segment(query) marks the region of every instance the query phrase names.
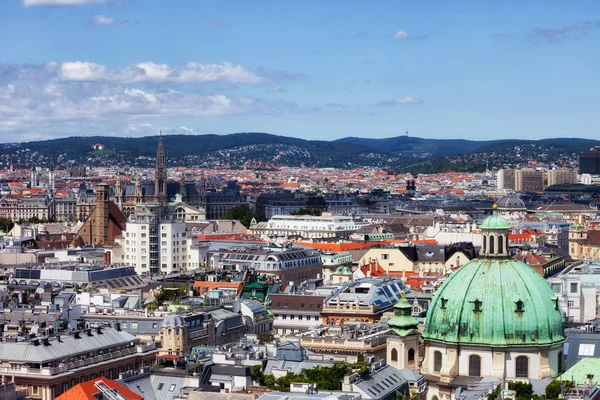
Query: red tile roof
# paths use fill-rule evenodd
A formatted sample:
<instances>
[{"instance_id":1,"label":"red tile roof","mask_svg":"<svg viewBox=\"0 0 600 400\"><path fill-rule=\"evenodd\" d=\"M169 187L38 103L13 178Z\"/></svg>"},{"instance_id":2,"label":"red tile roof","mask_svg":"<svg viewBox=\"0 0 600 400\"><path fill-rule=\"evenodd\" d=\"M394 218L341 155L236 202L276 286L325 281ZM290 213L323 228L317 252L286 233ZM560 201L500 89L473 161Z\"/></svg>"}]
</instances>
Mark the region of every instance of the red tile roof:
<instances>
[{"instance_id":1,"label":"red tile roof","mask_svg":"<svg viewBox=\"0 0 600 400\"><path fill-rule=\"evenodd\" d=\"M79 384L65 392L56 398L56 400L83 400L87 399L92 400L97 400L96 394L101 393L100 389L95 385L100 382L110 389L114 389L123 397L128 400L145 400L142 396L119 384L105 377L102 377L97 379L93 379Z\"/></svg>"}]
</instances>

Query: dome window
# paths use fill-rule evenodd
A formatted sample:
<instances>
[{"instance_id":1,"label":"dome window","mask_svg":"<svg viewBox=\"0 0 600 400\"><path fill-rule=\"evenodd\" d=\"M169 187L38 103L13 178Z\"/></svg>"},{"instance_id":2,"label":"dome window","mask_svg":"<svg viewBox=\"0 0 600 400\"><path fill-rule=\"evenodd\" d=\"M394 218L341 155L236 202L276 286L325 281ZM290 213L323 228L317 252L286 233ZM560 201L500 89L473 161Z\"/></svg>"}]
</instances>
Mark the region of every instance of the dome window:
<instances>
[{"instance_id":1,"label":"dome window","mask_svg":"<svg viewBox=\"0 0 600 400\"><path fill-rule=\"evenodd\" d=\"M482 311L481 305L482 307L482 302L478 299L476 299L476 300L472 302L474 307L472 311L477 313Z\"/></svg>"},{"instance_id":2,"label":"dome window","mask_svg":"<svg viewBox=\"0 0 600 400\"><path fill-rule=\"evenodd\" d=\"M441 307L439 307L443 310L447 309L446 308L446 306L448 299L443 298L439 299L441 300Z\"/></svg>"},{"instance_id":3,"label":"dome window","mask_svg":"<svg viewBox=\"0 0 600 400\"><path fill-rule=\"evenodd\" d=\"M520 314L524 312L524 304L522 300L520 298L519 300L515 302L516 306L516 308L515 312Z\"/></svg>"}]
</instances>

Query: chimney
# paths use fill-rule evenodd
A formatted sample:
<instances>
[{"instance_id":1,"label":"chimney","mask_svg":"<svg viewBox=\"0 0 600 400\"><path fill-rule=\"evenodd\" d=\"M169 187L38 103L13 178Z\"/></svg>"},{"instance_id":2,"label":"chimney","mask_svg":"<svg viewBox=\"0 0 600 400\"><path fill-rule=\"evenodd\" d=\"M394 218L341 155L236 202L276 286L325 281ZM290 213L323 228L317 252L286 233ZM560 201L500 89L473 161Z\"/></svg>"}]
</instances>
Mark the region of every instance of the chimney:
<instances>
[{"instance_id":1,"label":"chimney","mask_svg":"<svg viewBox=\"0 0 600 400\"><path fill-rule=\"evenodd\" d=\"M33 340L32 338L32 343L34 346L38 346L40 345L40 341L39 338L34 338Z\"/></svg>"},{"instance_id":2,"label":"chimney","mask_svg":"<svg viewBox=\"0 0 600 400\"><path fill-rule=\"evenodd\" d=\"M99 324L96 328L96 331L98 335L104 334L102 332L102 328Z\"/></svg>"},{"instance_id":3,"label":"chimney","mask_svg":"<svg viewBox=\"0 0 600 400\"><path fill-rule=\"evenodd\" d=\"M61 334L57 335L57 341L60 343L62 343L61 335L59 335Z\"/></svg>"},{"instance_id":4,"label":"chimney","mask_svg":"<svg viewBox=\"0 0 600 400\"><path fill-rule=\"evenodd\" d=\"M49 346L51 345L49 341L49 338L47 337L43 337L42 340L42 344L45 346Z\"/></svg>"},{"instance_id":5,"label":"chimney","mask_svg":"<svg viewBox=\"0 0 600 400\"><path fill-rule=\"evenodd\" d=\"M75 339L81 339L80 333L79 331L75 331L74 333L73 331L73 335Z\"/></svg>"},{"instance_id":6,"label":"chimney","mask_svg":"<svg viewBox=\"0 0 600 400\"><path fill-rule=\"evenodd\" d=\"M92 330L88 328L89 329L86 329L87 336L89 337L93 336L92 334Z\"/></svg>"},{"instance_id":7,"label":"chimney","mask_svg":"<svg viewBox=\"0 0 600 400\"><path fill-rule=\"evenodd\" d=\"M119 333L121 330L121 326L120 322L118 322L115 324L115 328Z\"/></svg>"}]
</instances>

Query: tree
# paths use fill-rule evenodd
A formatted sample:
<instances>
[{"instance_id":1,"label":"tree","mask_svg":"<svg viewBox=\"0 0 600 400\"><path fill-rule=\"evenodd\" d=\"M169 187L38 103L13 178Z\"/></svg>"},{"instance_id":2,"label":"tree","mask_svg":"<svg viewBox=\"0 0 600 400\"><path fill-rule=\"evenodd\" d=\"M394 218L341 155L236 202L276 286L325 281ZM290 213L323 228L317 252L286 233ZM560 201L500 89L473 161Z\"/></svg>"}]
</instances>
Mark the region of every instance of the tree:
<instances>
[{"instance_id":1,"label":"tree","mask_svg":"<svg viewBox=\"0 0 600 400\"><path fill-rule=\"evenodd\" d=\"M509 390L513 390L516 392L516 396L517 400L530 400L533 396L533 391L532 384L528 383L520 382L509 382Z\"/></svg>"},{"instance_id":2,"label":"tree","mask_svg":"<svg viewBox=\"0 0 600 400\"><path fill-rule=\"evenodd\" d=\"M251 224L253 218L258 221L258 216L254 212L248 205L239 205L233 207L226 213L220 219L231 220L238 220L247 228L249 228Z\"/></svg>"},{"instance_id":3,"label":"tree","mask_svg":"<svg viewBox=\"0 0 600 400\"><path fill-rule=\"evenodd\" d=\"M557 380L554 380L546 387L545 391L545 395L547 399L558 399L560 396L562 390L561 386L561 382Z\"/></svg>"},{"instance_id":4,"label":"tree","mask_svg":"<svg viewBox=\"0 0 600 400\"><path fill-rule=\"evenodd\" d=\"M265 377L263 371L262 365L258 364L253 366L252 371L252 377L253 381L258 383L259 385L264 386L265 382Z\"/></svg>"},{"instance_id":5,"label":"tree","mask_svg":"<svg viewBox=\"0 0 600 400\"><path fill-rule=\"evenodd\" d=\"M13 221L7 218L1 217L0 218L0 230L5 233L7 233L12 229L14 225Z\"/></svg>"}]
</instances>

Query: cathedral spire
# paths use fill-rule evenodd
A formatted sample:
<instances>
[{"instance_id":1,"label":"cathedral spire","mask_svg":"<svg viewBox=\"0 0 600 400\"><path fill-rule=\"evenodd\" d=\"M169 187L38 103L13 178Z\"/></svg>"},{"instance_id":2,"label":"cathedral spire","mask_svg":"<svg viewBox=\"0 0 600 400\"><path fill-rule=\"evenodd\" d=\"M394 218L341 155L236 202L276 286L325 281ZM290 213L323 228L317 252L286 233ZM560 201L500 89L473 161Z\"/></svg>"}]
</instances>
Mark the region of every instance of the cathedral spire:
<instances>
[{"instance_id":1,"label":"cathedral spire","mask_svg":"<svg viewBox=\"0 0 600 400\"><path fill-rule=\"evenodd\" d=\"M159 203L163 204L167 203L167 178L166 161L165 152L162 134L162 130L159 139L156 159L155 178L155 201Z\"/></svg>"}]
</instances>

